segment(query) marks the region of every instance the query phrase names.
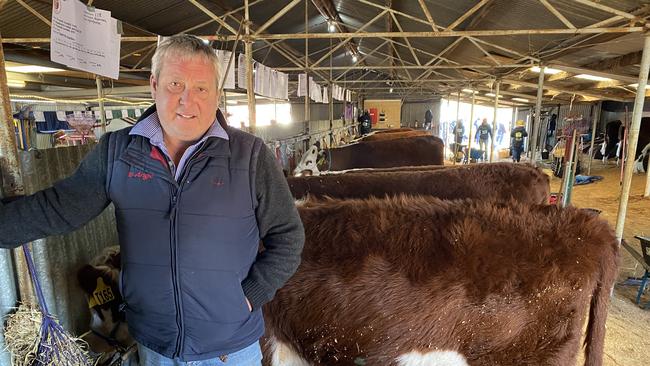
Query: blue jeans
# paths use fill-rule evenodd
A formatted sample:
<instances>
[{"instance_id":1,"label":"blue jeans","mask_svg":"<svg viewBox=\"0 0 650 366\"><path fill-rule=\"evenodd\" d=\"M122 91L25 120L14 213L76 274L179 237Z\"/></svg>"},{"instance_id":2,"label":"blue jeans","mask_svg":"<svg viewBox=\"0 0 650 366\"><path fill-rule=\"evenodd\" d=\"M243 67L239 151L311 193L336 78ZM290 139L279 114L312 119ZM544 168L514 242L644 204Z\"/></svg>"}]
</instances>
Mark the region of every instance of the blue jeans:
<instances>
[{"instance_id":1,"label":"blue jeans","mask_svg":"<svg viewBox=\"0 0 650 366\"><path fill-rule=\"evenodd\" d=\"M514 147L512 148L513 160L515 162L520 162L521 154L523 151L523 147Z\"/></svg>"},{"instance_id":2,"label":"blue jeans","mask_svg":"<svg viewBox=\"0 0 650 366\"><path fill-rule=\"evenodd\" d=\"M241 350L230 354L225 358L225 362L218 357L216 358L198 361L193 361L183 362L177 359L170 359L159 354L139 344L138 345L138 352L140 360L140 366L261 366L262 355L259 342L256 342L251 345Z\"/></svg>"}]
</instances>

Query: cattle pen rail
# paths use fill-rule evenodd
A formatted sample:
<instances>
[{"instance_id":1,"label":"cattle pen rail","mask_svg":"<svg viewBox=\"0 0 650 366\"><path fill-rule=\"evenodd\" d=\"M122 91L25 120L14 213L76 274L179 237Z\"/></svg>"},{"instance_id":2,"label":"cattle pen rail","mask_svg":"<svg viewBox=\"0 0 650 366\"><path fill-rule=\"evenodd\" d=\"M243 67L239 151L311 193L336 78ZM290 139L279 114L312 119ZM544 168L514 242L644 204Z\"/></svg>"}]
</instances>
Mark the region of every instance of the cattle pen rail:
<instances>
[{"instance_id":1,"label":"cattle pen rail","mask_svg":"<svg viewBox=\"0 0 650 366\"><path fill-rule=\"evenodd\" d=\"M625 240L621 240L621 244L644 268L648 271L650 271L650 264L646 263L646 262L641 254L634 248L628 244ZM648 238L644 238L639 236L634 237L640 240L649 240Z\"/></svg>"}]
</instances>

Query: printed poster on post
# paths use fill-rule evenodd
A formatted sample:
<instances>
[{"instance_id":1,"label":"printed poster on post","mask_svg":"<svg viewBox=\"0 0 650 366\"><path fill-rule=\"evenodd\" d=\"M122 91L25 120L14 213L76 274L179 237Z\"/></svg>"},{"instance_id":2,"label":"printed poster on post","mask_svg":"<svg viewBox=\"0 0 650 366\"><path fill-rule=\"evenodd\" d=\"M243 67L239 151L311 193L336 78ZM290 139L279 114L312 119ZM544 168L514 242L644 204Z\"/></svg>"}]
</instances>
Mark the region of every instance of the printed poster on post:
<instances>
[{"instance_id":1,"label":"printed poster on post","mask_svg":"<svg viewBox=\"0 0 650 366\"><path fill-rule=\"evenodd\" d=\"M87 6L76 0L53 0L50 57L52 61L63 64L69 67L115 79L119 77L120 42L122 37L118 32L118 21L111 17L111 12Z\"/></svg>"}]
</instances>

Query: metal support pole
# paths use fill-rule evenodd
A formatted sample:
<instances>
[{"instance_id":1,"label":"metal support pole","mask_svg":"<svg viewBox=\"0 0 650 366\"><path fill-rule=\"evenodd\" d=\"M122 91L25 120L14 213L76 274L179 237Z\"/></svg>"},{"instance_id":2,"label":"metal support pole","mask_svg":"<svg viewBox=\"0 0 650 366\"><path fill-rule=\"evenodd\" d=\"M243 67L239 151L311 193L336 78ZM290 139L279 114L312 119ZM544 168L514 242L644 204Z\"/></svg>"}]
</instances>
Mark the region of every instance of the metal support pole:
<instances>
[{"instance_id":1,"label":"metal support pole","mask_svg":"<svg viewBox=\"0 0 650 366\"><path fill-rule=\"evenodd\" d=\"M592 125L592 133L589 152L590 154L587 175L591 175L591 169L593 160L594 152L595 139L597 130L599 123L602 105L602 102L598 102L595 108L594 117ZM559 111L558 114L559 116Z\"/></svg>"},{"instance_id":2,"label":"metal support pole","mask_svg":"<svg viewBox=\"0 0 650 366\"><path fill-rule=\"evenodd\" d=\"M330 73L329 77L328 90L329 118L330 140L330 145L335 147L338 143L338 141L334 141L333 130L333 106L332 87L332 83L333 73L330 67ZM329 62L331 68L332 64L332 56L330 53ZM330 52L332 48L332 39L330 39Z\"/></svg>"},{"instance_id":3,"label":"metal support pole","mask_svg":"<svg viewBox=\"0 0 650 366\"><path fill-rule=\"evenodd\" d=\"M459 119L460 108L461 98L461 91L458 91L457 97L457 101L456 122L456 126L458 126L460 120ZM455 130L452 137L454 141L454 146L453 165L457 164L456 163L456 158L458 151L458 143L456 143L456 135ZM462 142L462 137L461 139L461 144Z\"/></svg>"},{"instance_id":4,"label":"metal support pole","mask_svg":"<svg viewBox=\"0 0 650 366\"><path fill-rule=\"evenodd\" d=\"M102 82L100 76L96 75L95 79L96 81L97 91L97 95L99 102L100 114L101 126L101 130L103 136L106 132L106 119L104 107L104 98Z\"/></svg>"},{"instance_id":5,"label":"metal support pole","mask_svg":"<svg viewBox=\"0 0 650 366\"><path fill-rule=\"evenodd\" d=\"M309 78L309 42L308 38L305 38L305 77L306 91L304 99L305 119L308 133L310 132L308 129L310 118L310 100L309 100L311 85ZM308 34L309 30L308 23L309 20L308 15L309 0L305 0L305 34Z\"/></svg>"},{"instance_id":6,"label":"metal support pole","mask_svg":"<svg viewBox=\"0 0 650 366\"><path fill-rule=\"evenodd\" d=\"M443 126L444 132L441 137L444 139L444 146L448 146L448 136L449 122L449 118L446 118ZM452 95L448 95L447 98L447 111L449 110L450 100L450 96ZM440 113L441 115L443 114L441 113Z\"/></svg>"},{"instance_id":7,"label":"metal support pole","mask_svg":"<svg viewBox=\"0 0 650 366\"><path fill-rule=\"evenodd\" d=\"M7 81L2 40L0 35L0 116L4 121L1 126L0 131L0 164L2 189L0 193L3 197L10 197L24 194L24 187L20 167L20 163L18 155L13 118L11 111L10 98ZM0 4L1 9L3 4Z\"/></svg>"},{"instance_id":8,"label":"metal support pole","mask_svg":"<svg viewBox=\"0 0 650 366\"><path fill-rule=\"evenodd\" d=\"M491 139L491 148L489 157L489 161L493 163L493 155L495 148L494 146L495 136L497 125L498 100L499 96L500 85L500 81L497 81L496 84L495 96L494 107L494 111L492 128Z\"/></svg>"},{"instance_id":9,"label":"metal support pole","mask_svg":"<svg viewBox=\"0 0 650 366\"><path fill-rule=\"evenodd\" d=\"M531 129L532 136L531 147L531 161L533 165L536 165L536 152L538 143L537 139L541 126L541 108L543 92L545 66L540 65L540 71L538 80L538 84L537 97L535 111L535 119Z\"/></svg>"},{"instance_id":10,"label":"metal support pole","mask_svg":"<svg viewBox=\"0 0 650 366\"><path fill-rule=\"evenodd\" d=\"M245 0L246 39L245 44L246 62L247 92L249 119L249 132L253 134L255 133L256 125L256 105L253 76L253 59L252 40L249 38L250 34L249 0Z\"/></svg>"},{"instance_id":11,"label":"metal support pole","mask_svg":"<svg viewBox=\"0 0 650 366\"><path fill-rule=\"evenodd\" d=\"M644 103L646 86L650 69L650 35L646 35L644 39L644 46L643 50L639 77L633 112L632 121L628 137L629 144L625 163L624 176L621 194L619 200L619 206L616 227L616 236L619 242L623 237L623 233L631 184L636 151L640 126Z\"/></svg>"},{"instance_id":12,"label":"metal support pole","mask_svg":"<svg viewBox=\"0 0 650 366\"><path fill-rule=\"evenodd\" d=\"M472 130L473 124L474 113L475 101L475 93L472 93L471 106L470 118L469 125L469 139L467 151L467 163L469 164L471 161L471 149L473 137L472 135L473 129Z\"/></svg>"}]
</instances>

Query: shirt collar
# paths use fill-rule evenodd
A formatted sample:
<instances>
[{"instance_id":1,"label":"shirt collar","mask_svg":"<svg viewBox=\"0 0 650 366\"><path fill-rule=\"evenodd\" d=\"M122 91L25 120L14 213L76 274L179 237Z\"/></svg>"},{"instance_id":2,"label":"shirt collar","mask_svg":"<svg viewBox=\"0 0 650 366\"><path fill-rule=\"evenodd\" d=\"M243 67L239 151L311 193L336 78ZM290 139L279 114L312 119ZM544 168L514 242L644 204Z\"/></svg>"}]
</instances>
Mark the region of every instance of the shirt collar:
<instances>
[{"instance_id":1,"label":"shirt collar","mask_svg":"<svg viewBox=\"0 0 650 366\"><path fill-rule=\"evenodd\" d=\"M157 112L154 112L140 121L133 127L129 133L129 135L139 135L149 139L152 144L156 145L160 145L164 144L163 137L163 132ZM223 138L221 139L229 140L228 134L218 121L216 117L211 126L197 143L203 142L210 137Z\"/></svg>"}]
</instances>

